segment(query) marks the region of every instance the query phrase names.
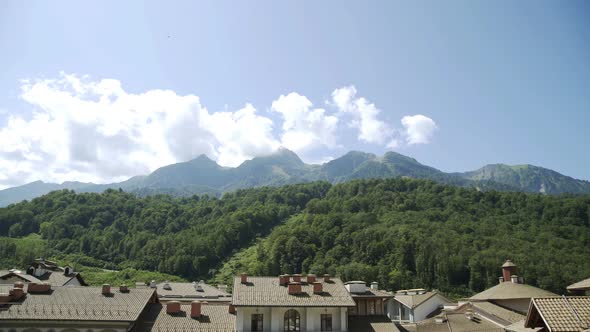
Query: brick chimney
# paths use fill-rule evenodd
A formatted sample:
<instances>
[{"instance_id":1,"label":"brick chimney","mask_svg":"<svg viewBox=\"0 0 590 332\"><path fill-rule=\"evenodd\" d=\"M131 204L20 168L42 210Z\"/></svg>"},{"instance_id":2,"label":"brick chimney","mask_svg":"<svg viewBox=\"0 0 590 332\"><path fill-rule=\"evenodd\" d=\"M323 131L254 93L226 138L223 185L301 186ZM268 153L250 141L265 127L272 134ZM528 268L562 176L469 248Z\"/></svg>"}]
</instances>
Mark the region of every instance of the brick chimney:
<instances>
[{"instance_id":1,"label":"brick chimney","mask_svg":"<svg viewBox=\"0 0 590 332\"><path fill-rule=\"evenodd\" d=\"M301 281L301 274L296 274L292 275L292 279L295 283L296 282L300 283Z\"/></svg>"},{"instance_id":2,"label":"brick chimney","mask_svg":"<svg viewBox=\"0 0 590 332\"><path fill-rule=\"evenodd\" d=\"M122 284L121 286L120 284L119 290L121 293L125 293L129 292L129 289L127 285L126 284Z\"/></svg>"},{"instance_id":3,"label":"brick chimney","mask_svg":"<svg viewBox=\"0 0 590 332\"><path fill-rule=\"evenodd\" d=\"M38 283L32 282L28 284L28 292L31 293L42 293L49 292L51 289L51 284L50 284L46 282Z\"/></svg>"},{"instance_id":4,"label":"brick chimney","mask_svg":"<svg viewBox=\"0 0 590 332\"><path fill-rule=\"evenodd\" d=\"M241 282L242 284L246 284L248 282L248 278L247 273L243 272L245 273L241 273Z\"/></svg>"},{"instance_id":5,"label":"brick chimney","mask_svg":"<svg viewBox=\"0 0 590 332\"><path fill-rule=\"evenodd\" d=\"M282 286L286 286L289 282L289 276L287 275L280 275L279 278L279 284Z\"/></svg>"},{"instance_id":6,"label":"brick chimney","mask_svg":"<svg viewBox=\"0 0 590 332\"><path fill-rule=\"evenodd\" d=\"M289 295L293 295L300 294L301 292L301 283L297 282L292 282L288 284L288 293Z\"/></svg>"},{"instance_id":7,"label":"brick chimney","mask_svg":"<svg viewBox=\"0 0 590 332\"><path fill-rule=\"evenodd\" d=\"M331 277L330 274L324 274L323 276L324 282L329 282Z\"/></svg>"},{"instance_id":8,"label":"brick chimney","mask_svg":"<svg viewBox=\"0 0 590 332\"><path fill-rule=\"evenodd\" d=\"M309 284L316 282L316 275L314 274L308 274L306 278L307 279L307 283L311 283Z\"/></svg>"},{"instance_id":9,"label":"brick chimney","mask_svg":"<svg viewBox=\"0 0 590 332\"><path fill-rule=\"evenodd\" d=\"M22 288L17 288L15 287L9 291L9 295L11 298L11 299L15 301L21 299L25 294L24 289Z\"/></svg>"},{"instance_id":10,"label":"brick chimney","mask_svg":"<svg viewBox=\"0 0 590 332\"><path fill-rule=\"evenodd\" d=\"M180 302L178 301L169 301L166 305L166 312L169 314L175 314L180 312Z\"/></svg>"},{"instance_id":11,"label":"brick chimney","mask_svg":"<svg viewBox=\"0 0 590 332\"><path fill-rule=\"evenodd\" d=\"M201 316L202 311L201 310L202 303L199 301L193 301L191 304L191 317L194 318L200 318Z\"/></svg>"},{"instance_id":12,"label":"brick chimney","mask_svg":"<svg viewBox=\"0 0 590 332\"><path fill-rule=\"evenodd\" d=\"M110 295L111 293L111 288L110 284L103 284L102 287L102 292L101 290L102 295Z\"/></svg>"},{"instance_id":13,"label":"brick chimney","mask_svg":"<svg viewBox=\"0 0 590 332\"><path fill-rule=\"evenodd\" d=\"M313 282L313 290L314 294L318 294L323 293L323 284L320 282Z\"/></svg>"},{"instance_id":14,"label":"brick chimney","mask_svg":"<svg viewBox=\"0 0 590 332\"><path fill-rule=\"evenodd\" d=\"M235 306L230 304L228 310L229 313L232 314L236 314L236 310Z\"/></svg>"},{"instance_id":15,"label":"brick chimney","mask_svg":"<svg viewBox=\"0 0 590 332\"><path fill-rule=\"evenodd\" d=\"M515 264L510 260L506 260L506 262L502 265L502 269L503 281L506 282L510 282L511 280L511 276L516 274L516 271L517 265Z\"/></svg>"}]
</instances>

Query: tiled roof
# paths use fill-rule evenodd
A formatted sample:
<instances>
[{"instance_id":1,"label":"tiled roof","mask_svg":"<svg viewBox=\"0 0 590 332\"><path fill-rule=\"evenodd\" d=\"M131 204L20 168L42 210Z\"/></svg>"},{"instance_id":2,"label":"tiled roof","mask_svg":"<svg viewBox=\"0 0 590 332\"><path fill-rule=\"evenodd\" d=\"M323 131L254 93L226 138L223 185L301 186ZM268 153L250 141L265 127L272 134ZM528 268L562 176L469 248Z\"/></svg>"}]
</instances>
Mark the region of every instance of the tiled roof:
<instances>
[{"instance_id":1,"label":"tiled roof","mask_svg":"<svg viewBox=\"0 0 590 332\"><path fill-rule=\"evenodd\" d=\"M158 296L165 299L182 300L183 298L192 300L195 299L205 299L208 301L218 301L231 302L231 295L212 286L204 283L183 283L167 282L169 283L160 283L156 285ZM169 285L169 290L164 287L165 284ZM196 289L197 285L201 286L201 290Z\"/></svg>"},{"instance_id":2,"label":"tiled roof","mask_svg":"<svg viewBox=\"0 0 590 332\"><path fill-rule=\"evenodd\" d=\"M426 292L422 294L406 295L395 295L394 299L403 304L407 307L410 308L414 308L424 303L429 299L436 295L443 296L438 293L439 292L433 291L435 292Z\"/></svg>"},{"instance_id":3,"label":"tiled roof","mask_svg":"<svg viewBox=\"0 0 590 332\"><path fill-rule=\"evenodd\" d=\"M139 332L164 332L187 331L195 331L226 332L235 331L235 314L230 314L228 310L229 305L216 305L206 304L201 307L202 313L202 317L197 319L190 317L191 305L182 305L180 314L170 314L166 313L166 307L161 304L150 304L148 311L140 318L141 322L138 329Z\"/></svg>"},{"instance_id":4,"label":"tiled roof","mask_svg":"<svg viewBox=\"0 0 590 332\"><path fill-rule=\"evenodd\" d=\"M400 331L390 319L385 316L367 316L363 317L359 316L353 318L349 318L349 331L352 332L398 332Z\"/></svg>"},{"instance_id":5,"label":"tiled roof","mask_svg":"<svg viewBox=\"0 0 590 332\"><path fill-rule=\"evenodd\" d=\"M476 308L486 312L503 320L512 323L514 323L525 320L525 315L516 312L502 307L490 302L484 301L482 302L473 302L472 305Z\"/></svg>"},{"instance_id":6,"label":"tiled roof","mask_svg":"<svg viewBox=\"0 0 590 332\"><path fill-rule=\"evenodd\" d=\"M416 324L416 332L450 332L448 331L457 332L504 332L503 328L482 318L476 316L472 319L467 319L463 312L452 312L443 314L445 319L445 321L441 323L437 323L435 318L430 318Z\"/></svg>"},{"instance_id":7,"label":"tiled roof","mask_svg":"<svg viewBox=\"0 0 590 332\"><path fill-rule=\"evenodd\" d=\"M301 282L301 294L295 295L289 295L287 286L280 286L278 277L248 277L248 282L244 284L241 283L239 276L234 279L232 304L236 306L306 306L317 307L356 306L354 301L340 279L333 278L328 282L321 280L317 280L322 283L323 293L319 294L314 294L313 289L313 285L305 282Z\"/></svg>"},{"instance_id":8,"label":"tiled roof","mask_svg":"<svg viewBox=\"0 0 590 332\"><path fill-rule=\"evenodd\" d=\"M39 278L41 281L45 281L50 283L51 285L56 286L63 286L67 283L74 278L76 278L77 273L74 273L69 275L65 275L64 272L60 271L51 271L53 272L48 272L40 276Z\"/></svg>"},{"instance_id":9,"label":"tiled roof","mask_svg":"<svg viewBox=\"0 0 590 332\"><path fill-rule=\"evenodd\" d=\"M40 294L27 294L23 301L9 305L5 310L0 310L0 321L7 320L63 320L86 321L135 321L154 293L154 289L132 289L126 293L122 293L115 287L111 288L111 296L102 296L101 287L53 287L50 293Z\"/></svg>"},{"instance_id":10,"label":"tiled roof","mask_svg":"<svg viewBox=\"0 0 590 332\"><path fill-rule=\"evenodd\" d=\"M567 287L568 290L583 290L590 289L590 278L580 281L568 286Z\"/></svg>"},{"instance_id":11,"label":"tiled roof","mask_svg":"<svg viewBox=\"0 0 590 332\"><path fill-rule=\"evenodd\" d=\"M532 300L531 307L527 316L526 326L539 325L534 322L534 314L538 313L550 330L555 332L576 331L582 331L590 328L590 297L586 296L578 297L563 297L535 298Z\"/></svg>"},{"instance_id":12,"label":"tiled roof","mask_svg":"<svg viewBox=\"0 0 590 332\"><path fill-rule=\"evenodd\" d=\"M470 300L495 300L520 299L538 297L557 296L557 294L535 287L529 285L509 282L502 282L471 297Z\"/></svg>"}]
</instances>

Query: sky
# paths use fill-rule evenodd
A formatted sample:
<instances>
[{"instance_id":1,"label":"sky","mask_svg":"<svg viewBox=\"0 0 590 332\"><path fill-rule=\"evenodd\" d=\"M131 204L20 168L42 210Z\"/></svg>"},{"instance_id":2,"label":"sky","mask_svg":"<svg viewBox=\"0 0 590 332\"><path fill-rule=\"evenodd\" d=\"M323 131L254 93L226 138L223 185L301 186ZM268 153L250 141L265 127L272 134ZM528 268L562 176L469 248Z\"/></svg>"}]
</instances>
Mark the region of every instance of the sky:
<instances>
[{"instance_id":1,"label":"sky","mask_svg":"<svg viewBox=\"0 0 590 332\"><path fill-rule=\"evenodd\" d=\"M355 149L381 155L392 150L444 171L470 171L491 163L532 164L549 168L576 178L590 180L588 144L590 116L590 3L586 1L274 1L0 1L0 189L39 180L47 182L80 181L102 183L118 181L205 154L225 166L236 166L245 160L271 153L282 147L295 151L307 163L322 163Z\"/></svg>"}]
</instances>

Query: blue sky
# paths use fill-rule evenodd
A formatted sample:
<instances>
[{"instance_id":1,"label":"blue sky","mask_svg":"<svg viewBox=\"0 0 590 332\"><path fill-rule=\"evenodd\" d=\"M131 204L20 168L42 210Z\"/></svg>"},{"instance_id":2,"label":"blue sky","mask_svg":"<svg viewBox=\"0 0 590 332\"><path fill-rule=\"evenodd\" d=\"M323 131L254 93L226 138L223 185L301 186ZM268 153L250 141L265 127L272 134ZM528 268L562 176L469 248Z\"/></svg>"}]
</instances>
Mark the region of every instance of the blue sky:
<instances>
[{"instance_id":1,"label":"blue sky","mask_svg":"<svg viewBox=\"0 0 590 332\"><path fill-rule=\"evenodd\" d=\"M537 164L577 178L590 179L587 129L590 118L590 4L586 1L384 1L380 2L310 1L222 1L206 2L104 1L91 3L74 1L1 1L0 12L0 188L40 179L59 182L69 180L108 182L151 171L157 167L205 153L222 164L235 165L245 159L270 152L282 145L292 148L308 162L321 162L355 149L380 154L392 149L445 171L468 171L490 163Z\"/></svg>"}]
</instances>

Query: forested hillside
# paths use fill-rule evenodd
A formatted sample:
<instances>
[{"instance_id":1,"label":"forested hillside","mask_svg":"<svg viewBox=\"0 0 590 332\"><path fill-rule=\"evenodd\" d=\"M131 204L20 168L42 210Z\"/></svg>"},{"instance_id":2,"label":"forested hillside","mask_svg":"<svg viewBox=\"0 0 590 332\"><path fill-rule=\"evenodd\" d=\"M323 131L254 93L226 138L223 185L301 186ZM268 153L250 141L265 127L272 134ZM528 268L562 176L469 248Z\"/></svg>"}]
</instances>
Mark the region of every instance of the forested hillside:
<instances>
[{"instance_id":1,"label":"forested hillside","mask_svg":"<svg viewBox=\"0 0 590 332\"><path fill-rule=\"evenodd\" d=\"M496 284L501 264L507 257L516 262L527 282L560 293L569 283L590 277L590 196L559 196L491 191L485 192L411 179L381 179L377 180L359 180L333 185L321 182L272 188L247 189L228 194L219 199L210 197L174 198L163 196L140 198L124 192L109 190L102 194L76 194L70 191L58 191L29 202L20 203L0 210L0 235L20 237L39 232L53 253L81 254L107 267L144 269L173 274L192 280L216 276L217 282L243 269L253 274L306 273L334 273L347 280L357 279L379 282L383 288L394 289L420 287L435 288L457 294L468 294Z\"/></svg>"}]
</instances>

